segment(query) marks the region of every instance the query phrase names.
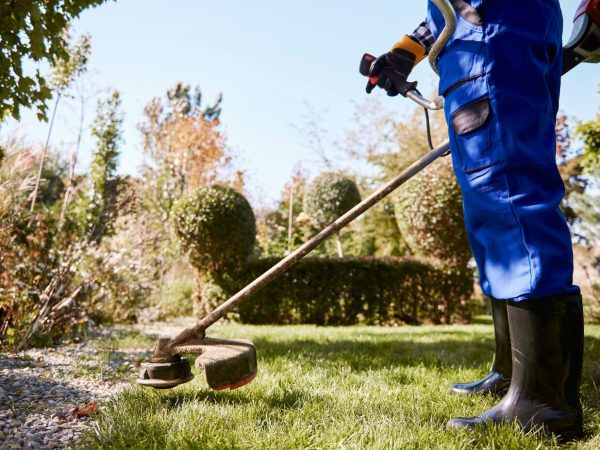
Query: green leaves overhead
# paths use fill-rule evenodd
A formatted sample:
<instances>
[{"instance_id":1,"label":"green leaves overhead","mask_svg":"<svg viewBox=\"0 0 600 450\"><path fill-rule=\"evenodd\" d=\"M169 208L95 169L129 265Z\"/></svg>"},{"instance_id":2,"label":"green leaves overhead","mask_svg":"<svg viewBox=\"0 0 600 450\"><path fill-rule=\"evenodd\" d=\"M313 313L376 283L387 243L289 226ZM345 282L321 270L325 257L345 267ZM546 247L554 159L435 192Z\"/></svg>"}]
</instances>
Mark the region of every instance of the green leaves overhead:
<instances>
[{"instance_id":1,"label":"green leaves overhead","mask_svg":"<svg viewBox=\"0 0 600 450\"><path fill-rule=\"evenodd\" d=\"M54 68L62 61L63 67L76 72L81 63L69 64L70 57L67 42L67 30L70 23L86 9L103 3L107 0L40 0L28 1L6 0L0 3L0 120L10 116L19 119L21 108L37 108L39 118L46 119L46 101L51 98L51 90L45 77L36 68L28 74L23 64L28 61L39 63L46 61ZM63 76L62 81L69 80Z\"/></svg>"},{"instance_id":2,"label":"green leaves overhead","mask_svg":"<svg viewBox=\"0 0 600 450\"><path fill-rule=\"evenodd\" d=\"M69 45L67 50L68 58L61 57L57 59L50 77L49 81L51 88L58 91L62 91L71 85L72 81L87 70L87 64L91 50L91 37L87 34L83 34L73 45Z\"/></svg>"}]
</instances>

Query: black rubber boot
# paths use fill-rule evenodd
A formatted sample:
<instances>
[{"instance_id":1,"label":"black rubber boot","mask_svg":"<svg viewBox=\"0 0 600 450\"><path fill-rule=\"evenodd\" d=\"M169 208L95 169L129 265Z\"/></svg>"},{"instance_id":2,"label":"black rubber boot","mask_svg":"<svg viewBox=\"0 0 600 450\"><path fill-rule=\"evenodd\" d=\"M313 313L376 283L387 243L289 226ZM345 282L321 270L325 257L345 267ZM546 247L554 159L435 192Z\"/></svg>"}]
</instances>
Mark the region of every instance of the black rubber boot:
<instances>
[{"instance_id":1,"label":"black rubber boot","mask_svg":"<svg viewBox=\"0 0 600 450\"><path fill-rule=\"evenodd\" d=\"M450 392L461 395L480 394L478 395L489 394L502 396L508 391L512 370L512 365L509 326L508 322L506 301L494 300L490 299L494 327L496 348L493 364L490 371L486 376L479 380L474 382L453 384L450 388Z\"/></svg>"},{"instance_id":2,"label":"black rubber boot","mask_svg":"<svg viewBox=\"0 0 600 450\"><path fill-rule=\"evenodd\" d=\"M515 421L526 431L535 428L543 427L548 431L556 434L565 441L581 437L583 416L579 398L579 388L582 368L583 352L583 317L581 295L545 298L540 300L507 303L512 346L513 368L510 389L499 404L477 417L452 419L448 424L449 428L473 427L479 424L489 424Z\"/></svg>"}]
</instances>

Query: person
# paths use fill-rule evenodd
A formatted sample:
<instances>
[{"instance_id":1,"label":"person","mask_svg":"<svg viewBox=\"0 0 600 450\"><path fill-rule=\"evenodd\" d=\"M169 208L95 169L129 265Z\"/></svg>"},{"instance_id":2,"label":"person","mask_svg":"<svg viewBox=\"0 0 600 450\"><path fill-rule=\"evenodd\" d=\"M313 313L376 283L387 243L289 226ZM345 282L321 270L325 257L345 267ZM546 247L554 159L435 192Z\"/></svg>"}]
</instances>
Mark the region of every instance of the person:
<instances>
[{"instance_id":1,"label":"person","mask_svg":"<svg viewBox=\"0 0 600 450\"><path fill-rule=\"evenodd\" d=\"M478 416L449 420L448 427L459 428L504 422L516 422L525 430L542 427L566 439L581 437L583 418L579 392L583 355L583 316L580 290L573 283L573 256L569 229L559 207L565 191L555 160L555 122L558 109L562 60L562 16L558 0L451 0L457 15L457 29L440 54L437 62L440 74L439 91L444 101L454 172L462 191L465 225L478 270L482 290L491 300L496 342L496 353L491 372L479 382L452 385L452 391L461 394L504 393L497 405ZM378 78L377 85L395 97L415 65L424 58L444 26L443 15L430 0L427 19L410 35L406 35L388 52L377 58L371 66L370 75ZM369 81L367 93L376 87Z\"/></svg>"}]
</instances>

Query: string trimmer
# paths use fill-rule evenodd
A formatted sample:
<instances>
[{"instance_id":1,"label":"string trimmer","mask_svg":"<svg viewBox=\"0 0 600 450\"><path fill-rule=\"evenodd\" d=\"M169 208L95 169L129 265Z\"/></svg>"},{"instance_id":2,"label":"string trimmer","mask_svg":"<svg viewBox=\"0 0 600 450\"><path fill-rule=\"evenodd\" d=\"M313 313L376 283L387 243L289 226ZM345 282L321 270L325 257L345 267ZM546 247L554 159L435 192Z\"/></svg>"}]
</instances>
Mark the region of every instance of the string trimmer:
<instances>
[{"instance_id":1,"label":"string trimmer","mask_svg":"<svg viewBox=\"0 0 600 450\"><path fill-rule=\"evenodd\" d=\"M449 142L446 141L432 150L396 177L316 235L265 273L256 279L198 322L195 326L186 329L172 339L160 339L156 344L150 361L142 363L138 379L139 384L160 389L171 388L189 381L193 378L189 361L180 354L197 354L196 366L204 372L209 386L214 390L234 389L249 383L257 374L256 349L252 342L245 340L225 340L206 337L206 330L212 325L315 249L325 240L346 226L450 150ZM582 61L596 62L600 61L600 0L584 0L577 11L573 36L565 48L564 74ZM430 52L429 59L433 69L437 73L436 61L439 54L455 30L456 18L455 12L449 0L432 0L444 16L446 25ZM443 100L439 97L433 100L426 99L416 90L416 83L406 82L400 93L428 110L434 110L443 108ZM362 74L368 76L370 66L374 59L372 55L364 54L360 69ZM377 80L371 80L375 85Z\"/></svg>"}]
</instances>

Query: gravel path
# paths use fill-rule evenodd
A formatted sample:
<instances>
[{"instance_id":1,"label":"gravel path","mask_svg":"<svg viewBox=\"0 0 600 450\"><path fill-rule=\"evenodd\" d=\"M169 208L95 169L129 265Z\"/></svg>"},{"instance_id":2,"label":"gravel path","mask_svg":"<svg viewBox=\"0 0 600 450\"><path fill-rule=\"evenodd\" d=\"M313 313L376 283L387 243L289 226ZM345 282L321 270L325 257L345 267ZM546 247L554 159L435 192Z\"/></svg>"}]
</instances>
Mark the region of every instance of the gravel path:
<instances>
[{"instance_id":1,"label":"gravel path","mask_svg":"<svg viewBox=\"0 0 600 450\"><path fill-rule=\"evenodd\" d=\"M114 394L131 385L141 358L149 356L147 350L128 350L124 352L117 351L106 338L113 330L107 330L83 344L74 344L46 349L36 349L16 354L0 354L0 449L37 448L47 449L62 448L73 448L94 413Z\"/></svg>"}]
</instances>

